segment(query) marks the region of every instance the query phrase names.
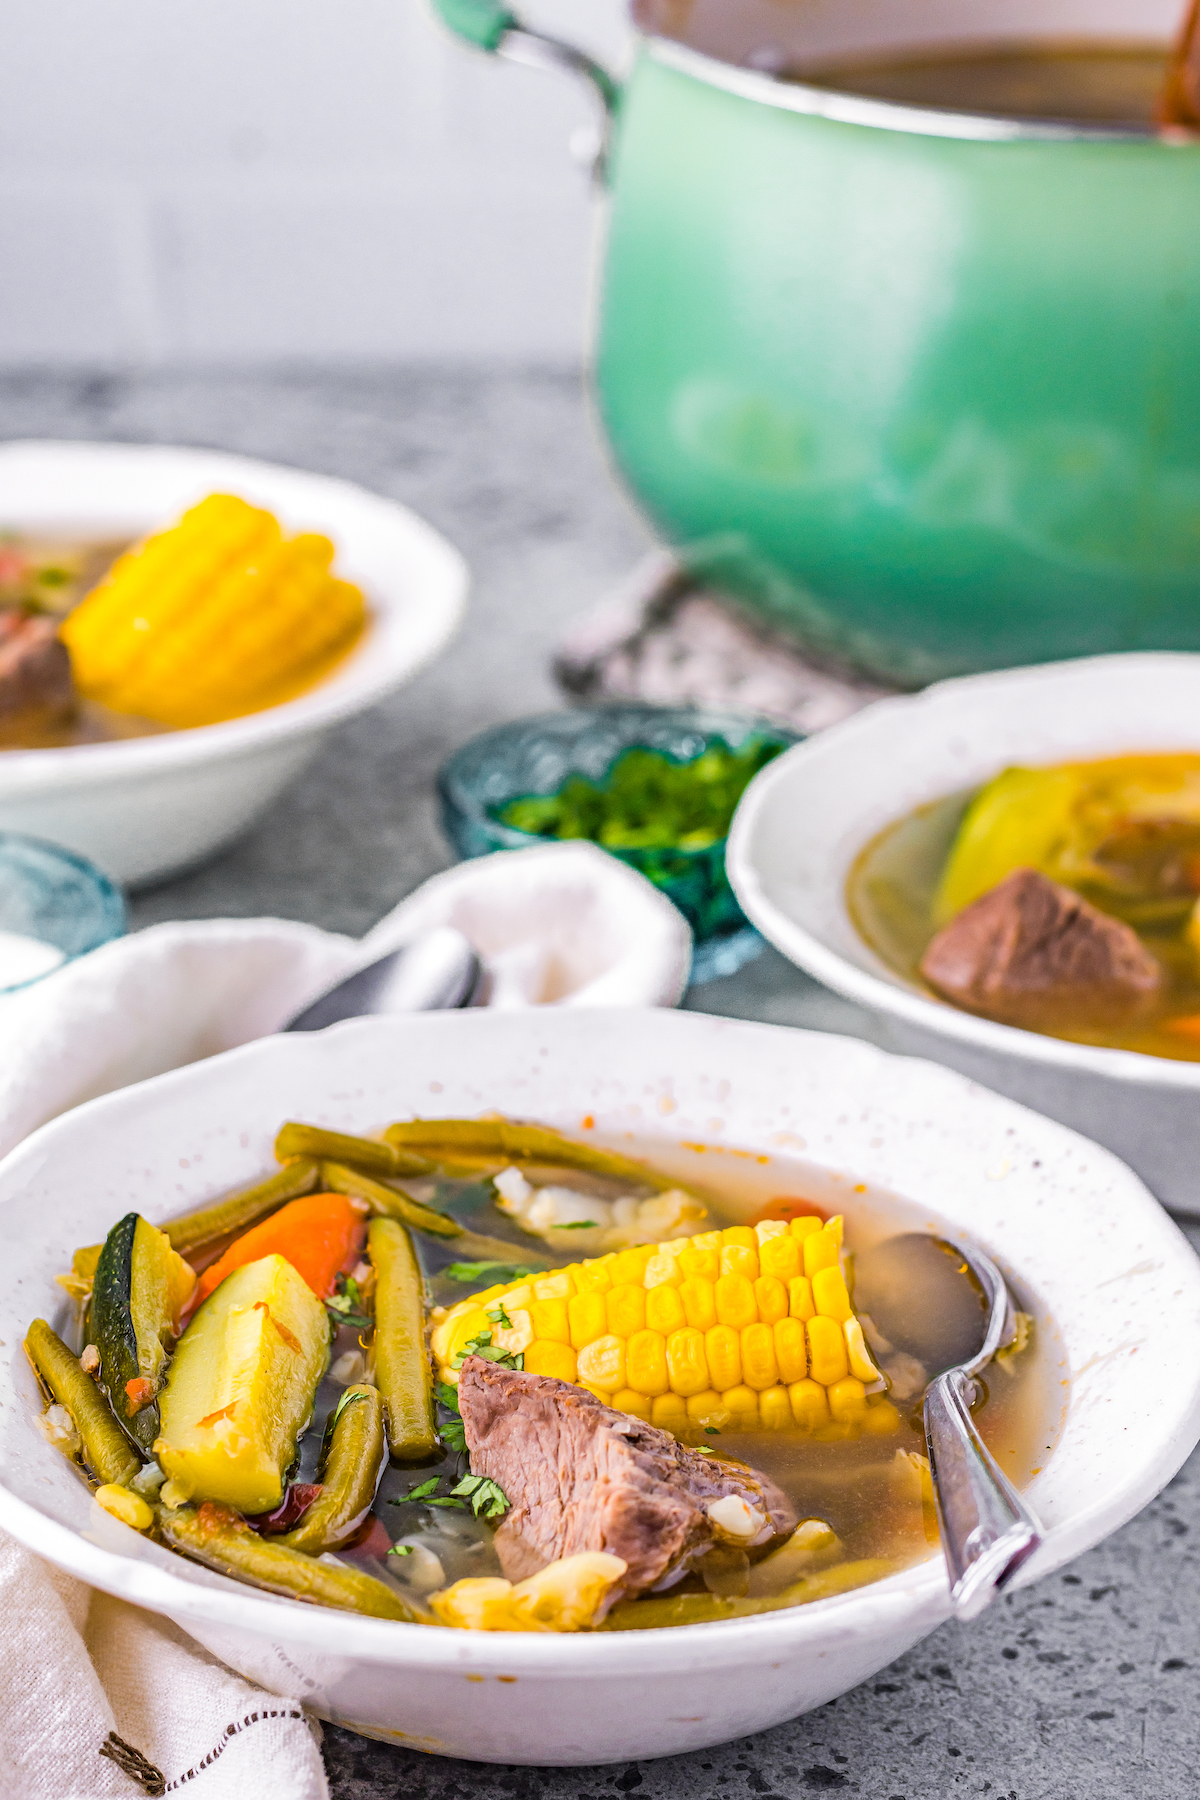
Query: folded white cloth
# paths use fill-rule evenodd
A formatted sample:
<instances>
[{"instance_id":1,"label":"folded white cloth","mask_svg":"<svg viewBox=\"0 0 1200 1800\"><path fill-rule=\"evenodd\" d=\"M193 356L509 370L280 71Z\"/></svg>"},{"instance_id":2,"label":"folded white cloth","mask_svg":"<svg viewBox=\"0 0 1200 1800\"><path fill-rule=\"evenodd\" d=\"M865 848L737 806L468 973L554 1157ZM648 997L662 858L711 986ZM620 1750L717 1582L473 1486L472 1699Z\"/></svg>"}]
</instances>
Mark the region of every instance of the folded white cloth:
<instances>
[{"instance_id":1,"label":"folded white cloth","mask_svg":"<svg viewBox=\"0 0 1200 1800\"><path fill-rule=\"evenodd\" d=\"M497 854L461 864L427 882L359 941L291 922L270 919L162 924L110 944L0 1002L0 1155L38 1126L82 1101L269 1034L343 975L436 925L453 925L469 939L493 973L491 1005L674 1006L682 996L690 966L691 938L683 915L642 877L591 844L568 842Z\"/></svg>"},{"instance_id":2,"label":"folded white cloth","mask_svg":"<svg viewBox=\"0 0 1200 1800\"><path fill-rule=\"evenodd\" d=\"M690 969L691 937L682 915L643 878L589 844L561 844L477 859L432 879L359 942L291 922L268 919L160 925L106 946L0 1003L0 1153L5 1153L34 1128L84 1100L270 1033L342 976L434 925L452 924L469 939L492 971L491 1005L676 1005ZM316 1739L298 1702L268 1694L223 1667L168 1621L86 1588L0 1534L0 1793L4 1800L107 1800L110 1796L183 1791L199 1800L329 1800Z\"/></svg>"}]
</instances>

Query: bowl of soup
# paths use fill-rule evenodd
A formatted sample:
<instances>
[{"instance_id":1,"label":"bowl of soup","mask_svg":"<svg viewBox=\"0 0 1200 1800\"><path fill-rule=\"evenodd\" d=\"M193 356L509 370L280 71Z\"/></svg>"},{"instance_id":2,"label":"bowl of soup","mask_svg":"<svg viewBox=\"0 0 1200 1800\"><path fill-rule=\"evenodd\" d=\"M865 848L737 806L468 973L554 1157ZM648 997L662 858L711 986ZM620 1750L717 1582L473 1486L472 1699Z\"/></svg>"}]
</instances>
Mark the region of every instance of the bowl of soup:
<instances>
[{"instance_id":1,"label":"bowl of soup","mask_svg":"<svg viewBox=\"0 0 1200 1800\"><path fill-rule=\"evenodd\" d=\"M244 832L315 753L330 729L401 688L450 639L461 615L468 579L461 557L431 528L402 507L344 482L214 452L153 446L17 442L0 446L0 828L47 838L92 861L121 883L145 883L194 863Z\"/></svg>"},{"instance_id":2,"label":"bowl of soup","mask_svg":"<svg viewBox=\"0 0 1200 1800\"><path fill-rule=\"evenodd\" d=\"M1200 866L1191 863L1200 731L1200 657L1134 655L1091 659L942 683L917 696L885 701L784 756L749 788L730 835L729 870L743 908L765 936L815 977L874 1011L894 1046L932 1056L1087 1133L1131 1162L1164 1203L1185 1213L1199 1213L1200 1081L1194 912ZM1112 957L1128 959L1114 985Z\"/></svg>"},{"instance_id":3,"label":"bowl of soup","mask_svg":"<svg viewBox=\"0 0 1200 1800\"><path fill-rule=\"evenodd\" d=\"M90 1103L42 1129L0 1167L0 1200L9 1252L0 1282L0 1525L61 1568L167 1616L235 1668L346 1727L441 1754L505 1763L588 1764L688 1751L790 1718L865 1680L949 1616L948 1582L929 1516L923 1442L894 1365L886 1379L756 1368L762 1324L743 1328L740 1379L727 1365L738 1334L720 1324L704 1335L704 1379L680 1382L673 1356L654 1374L660 1308L753 1292L763 1307L802 1245L812 1280L855 1288L855 1260L899 1231L969 1237L1001 1265L1026 1323L1013 1365L992 1369L979 1426L1040 1519L1045 1542L1017 1579L1047 1575L1133 1515L1175 1473L1200 1431L1200 1265L1138 1179L1107 1152L945 1070L837 1038L661 1010L418 1015L263 1041ZM625 1584L616 1604L563 1616L564 1588L531 1613L531 1575L507 1563L514 1525L561 1502L570 1445L532 1440L505 1470L477 1463L467 1393L492 1383L605 1422L642 1455L641 1498L651 1517L661 1459L701 1482L756 1482L791 1535L779 1546L728 1543L741 1527L768 1537L763 1511L723 1499L721 1556L682 1571L650 1524L638 1577L599 1545L600 1580ZM324 1537L344 1433L351 1433L355 1492L339 1535ZM134 1346L147 1364L126 1383L111 1372ZM610 1458L604 1482L578 1486L580 1509L622 1473ZM703 1259L719 1255L744 1271L709 1281ZM226 1313L237 1325L223 1350L212 1331ZM247 1395L214 1390L246 1375ZM492 1437L514 1424L501 1406Z\"/></svg>"}]
</instances>

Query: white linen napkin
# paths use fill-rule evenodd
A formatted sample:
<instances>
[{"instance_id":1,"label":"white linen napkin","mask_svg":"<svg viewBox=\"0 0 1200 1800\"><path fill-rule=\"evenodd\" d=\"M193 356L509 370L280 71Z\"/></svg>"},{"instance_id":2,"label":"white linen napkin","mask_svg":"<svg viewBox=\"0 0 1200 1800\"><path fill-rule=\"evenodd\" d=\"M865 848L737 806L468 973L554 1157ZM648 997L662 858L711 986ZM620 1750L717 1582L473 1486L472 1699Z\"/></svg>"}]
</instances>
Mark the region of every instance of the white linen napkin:
<instances>
[{"instance_id":1,"label":"white linen napkin","mask_svg":"<svg viewBox=\"0 0 1200 1800\"><path fill-rule=\"evenodd\" d=\"M87 1099L268 1034L343 975L433 926L449 923L465 934L491 969L493 1005L676 1005L690 969L691 936L683 916L644 879L591 844L555 844L468 861L426 883L359 942L295 923L270 919L163 924L112 943L0 1002L0 1155L39 1125ZM141 1793L181 1793L205 1800L329 1800L317 1739L298 1701L266 1693L221 1665L171 1622L85 1587L0 1533L0 1795L5 1800L102 1800Z\"/></svg>"},{"instance_id":2,"label":"white linen napkin","mask_svg":"<svg viewBox=\"0 0 1200 1800\"><path fill-rule=\"evenodd\" d=\"M435 925L453 925L469 939L492 972L491 1005L674 1006L682 996L690 968L691 932L678 910L645 879L590 843L562 843L474 859L433 878L393 910L361 942L280 919L218 920L159 925L111 943L0 1002L0 1156L39 1125L90 1098L269 1034L340 977Z\"/></svg>"}]
</instances>

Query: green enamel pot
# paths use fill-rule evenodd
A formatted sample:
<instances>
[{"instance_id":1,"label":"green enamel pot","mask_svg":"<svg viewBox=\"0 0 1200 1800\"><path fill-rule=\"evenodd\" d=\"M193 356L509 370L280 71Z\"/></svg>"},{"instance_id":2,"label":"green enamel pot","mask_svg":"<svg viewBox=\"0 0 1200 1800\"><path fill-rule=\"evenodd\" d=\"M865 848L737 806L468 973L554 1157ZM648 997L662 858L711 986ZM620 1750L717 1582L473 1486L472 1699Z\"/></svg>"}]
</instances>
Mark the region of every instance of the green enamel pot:
<instances>
[{"instance_id":1,"label":"green enamel pot","mask_svg":"<svg viewBox=\"0 0 1200 1800\"><path fill-rule=\"evenodd\" d=\"M755 67L807 47L763 45L763 33L825 36L812 52L866 44L1005 35L1024 0L963 0L963 29L948 26L955 0L813 0L809 3L643 0L691 19L691 41L646 35L622 90L585 58L526 30L493 0L436 0L444 19L483 49L570 66L594 80L612 116L605 175L610 205L593 362L597 404L618 471L655 527L689 566L814 651L903 685L984 669L1120 650L1200 650L1200 143L1129 128L1070 125L918 109L779 80ZM1170 37L1178 0L1101 0L1105 34ZM1094 0L1039 0L1036 33L1061 36L1089 28Z\"/></svg>"}]
</instances>

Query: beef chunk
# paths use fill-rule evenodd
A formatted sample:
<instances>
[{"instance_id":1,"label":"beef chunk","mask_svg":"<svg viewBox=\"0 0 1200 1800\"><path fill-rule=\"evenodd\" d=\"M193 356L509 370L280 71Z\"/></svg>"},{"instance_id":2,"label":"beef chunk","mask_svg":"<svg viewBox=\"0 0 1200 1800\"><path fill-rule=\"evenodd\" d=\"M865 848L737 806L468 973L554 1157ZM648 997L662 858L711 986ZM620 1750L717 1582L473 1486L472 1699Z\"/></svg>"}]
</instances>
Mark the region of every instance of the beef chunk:
<instances>
[{"instance_id":1,"label":"beef chunk","mask_svg":"<svg viewBox=\"0 0 1200 1800\"><path fill-rule=\"evenodd\" d=\"M0 724L22 715L58 716L69 712L75 700L68 652L58 637L56 624L51 618L28 615L16 609L0 609Z\"/></svg>"},{"instance_id":2,"label":"beef chunk","mask_svg":"<svg viewBox=\"0 0 1200 1800\"><path fill-rule=\"evenodd\" d=\"M606 1406L587 1391L558 1380L510 1370L477 1356L464 1361L458 1395L473 1472L498 1482L512 1505L496 1536L496 1547L507 1578L519 1581L561 1557L585 1551L605 1551L625 1559L628 1573L612 1592L609 1604L656 1586L670 1573L683 1572L718 1541L717 1528L705 1508L727 1496L743 1500L763 1519L746 1546L756 1550L795 1528L797 1517L787 1498L767 1477L744 1466L689 1449L666 1432Z\"/></svg>"},{"instance_id":3,"label":"beef chunk","mask_svg":"<svg viewBox=\"0 0 1200 1800\"><path fill-rule=\"evenodd\" d=\"M1078 895L1032 869L1019 869L963 910L932 940L921 963L921 975L944 997L969 1010L1010 1023L1047 1027L1127 1016L1153 1000L1161 985L1162 971L1130 926L1097 910Z\"/></svg>"}]
</instances>

